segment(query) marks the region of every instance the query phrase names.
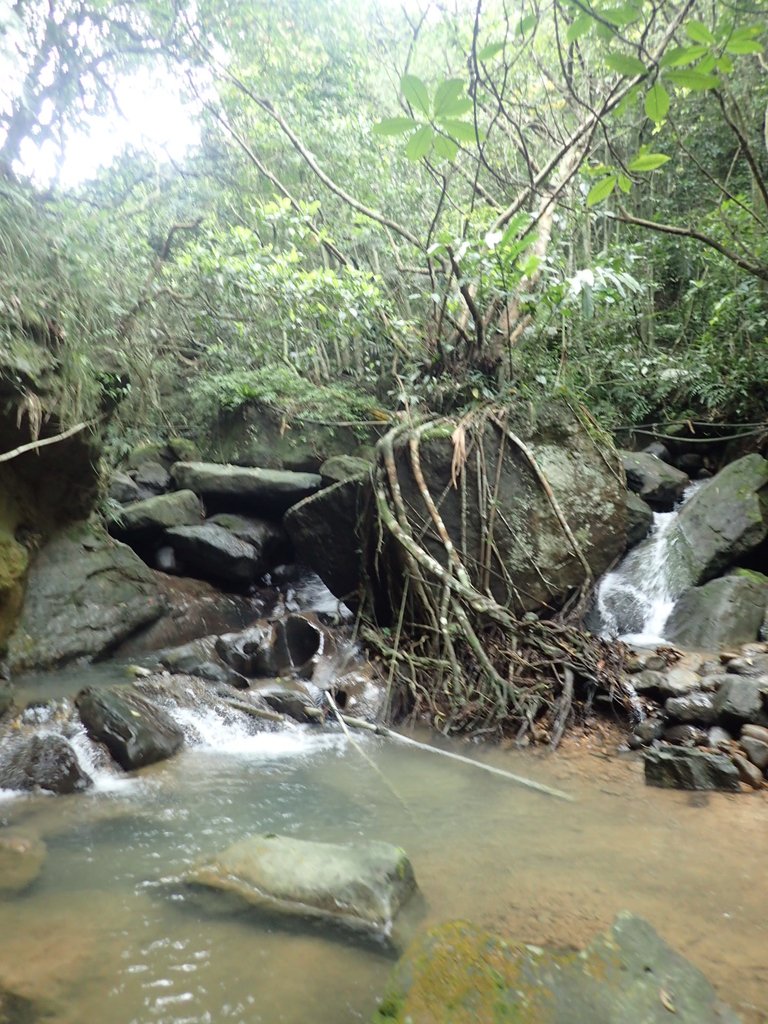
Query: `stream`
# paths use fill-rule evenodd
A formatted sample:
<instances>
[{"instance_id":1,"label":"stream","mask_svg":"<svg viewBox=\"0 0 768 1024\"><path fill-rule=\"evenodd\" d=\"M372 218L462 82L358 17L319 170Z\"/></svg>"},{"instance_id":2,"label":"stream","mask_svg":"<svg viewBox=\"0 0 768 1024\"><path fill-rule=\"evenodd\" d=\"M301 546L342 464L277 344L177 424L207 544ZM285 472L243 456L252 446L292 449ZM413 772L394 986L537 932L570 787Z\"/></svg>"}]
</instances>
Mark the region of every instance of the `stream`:
<instances>
[{"instance_id":1,"label":"stream","mask_svg":"<svg viewBox=\"0 0 768 1024\"><path fill-rule=\"evenodd\" d=\"M96 771L94 791L70 797L0 793L0 821L44 837L49 853L41 875L25 892L0 900L0 981L19 993L56 1001L52 1024L82 1024L103 1019L115 1024L339 1024L370 1019L394 959L388 950L299 922L288 925L195 896L174 881L194 861L254 832L272 831L315 840L383 839L407 849L422 891L422 926L462 917L537 944L580 946L624 908L639 914L703 971L748 1024L762 1024L768 986L768 905L761 852L768 829L768 805L759 795L689 794L644 788L641 762L632 755L611 757L617 736L570 741L556 756L455 743L445 746L572 793L575 803L560 802L481 771L368 735L355 737L387 780L388 787L342 734L302 726L249 736L209 714L194 721L202 743L131 777ZM114 682L115 665L77 670L79 685ZM72 692L73 673L46 677L44 696ZM32 680L27 695L43 684Z\"/></svg>"}]
</instances>

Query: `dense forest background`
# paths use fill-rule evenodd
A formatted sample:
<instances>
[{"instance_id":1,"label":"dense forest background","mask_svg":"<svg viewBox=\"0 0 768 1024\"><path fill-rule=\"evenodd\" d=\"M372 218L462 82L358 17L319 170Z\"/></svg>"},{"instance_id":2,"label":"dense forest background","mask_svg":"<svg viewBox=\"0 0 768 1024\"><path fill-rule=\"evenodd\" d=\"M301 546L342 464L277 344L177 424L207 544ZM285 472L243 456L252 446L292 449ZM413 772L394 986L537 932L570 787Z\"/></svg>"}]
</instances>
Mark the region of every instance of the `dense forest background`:
<instances>
[{"instance_id":1,"label":"dense forest background","mask_svg":"<svg viewBox=\"0 0 768 1024\"><path fill-rule=\"evenodd\" d=\"M257 402L286 416L342 423L386 419L394 410L461 409L476 402L562 393L584 404L607 429L690 420L727 424L764 420L767 383L768 243L768 77L759 4L696 0L572 0L395 5L346 0L147 2L22 0L0 6L0 61L5 70L0 115L0 345L13 354L20 385L34 378L33 336L55 354L59 419L74 424L115 405L113 457L142 439L171 434L205 438L216 420ZM93 178L67 187L42 171L78 149L98 119L109 116L120 134L120 89L148 71L163 89L182 96L200 137L180 161L128 148Z\"/></svg>"}]
</instances>

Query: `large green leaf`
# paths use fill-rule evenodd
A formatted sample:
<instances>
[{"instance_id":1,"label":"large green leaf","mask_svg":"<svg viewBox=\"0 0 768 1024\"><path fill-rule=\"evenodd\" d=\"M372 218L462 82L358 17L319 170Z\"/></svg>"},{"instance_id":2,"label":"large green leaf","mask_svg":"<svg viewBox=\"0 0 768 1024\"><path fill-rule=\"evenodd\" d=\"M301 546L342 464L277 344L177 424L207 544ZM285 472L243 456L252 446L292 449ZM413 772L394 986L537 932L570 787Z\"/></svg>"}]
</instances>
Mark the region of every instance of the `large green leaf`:
<instances>
[{"instance_id":1,"label":"large green leaf","mask_svg":"<svg viewBox=\"0 0 768 1024\"><path fill-rule=\"evenodd\" d=\"M571 43L585 35L591 30L595 23L594 19L590 15L583 13L578 16L568 28L566 32L566 42Z\"/></svg>"},{"instance_id":2,"label":"large green leaf","mask_svg":"<svg viewBox=\"0 0 768 1024\"><path fill-rule=\"evenodd\" d=\"M518 25L517 30L519 35L524 36L538 24L538 18L536 14L529 14L521 19Z\"/></svg>"},{"instance_id":3,"label":"large green leaf","mask_svg":"<svg viewBox=\"0 0 768 1024\"><path fill-rule=\"evenodd\" d=\"M617 176L612 174L596 183L590 190L587 196L587 206L591 207L603 201L613 193L617 183Z\"/></svg>"},{"instance_id":4,"label":"large green leaf","mask_svg":"<svg viewBox=\"0 0 768 1024\"><path fill-rule=\"evenodd\" d=\"M609 68L624 76L633 76L646 73L646 66L638 59L628 55L617 53L610 53L605 57L605 62Z\"/></svg>"},{"instance_id":5,"label":"large green leaf","mask_svg":"<svg viewBox=\"0 0 768 1024\"><path fill-rule=\"evenodd\" d=\"M633 172L647 172L652 171L662 166L670 160L669 156L658 153L649 153L641 153L628 164L628 169Z\"/></svg>"},{"instance_id":6,"label":"large green leaf","mask_svg":"<svg viewBox=\"0 0 768 1024\"><path fill-rule=\"evenodd\" d=\"M472 143L476 141L476 135L474 123L450 119L442 119L441 125L449 135L461 142L465 142Z\"/></svg>"},{"instance_id":7,"label":"large green leaf","mask_svg":"<svg viewBox=\"0 0 768 1024\"><path fill-rule=\"evenodd\" d=\"M702 72L690 69L684 70L675 70L667 72L665 78L680 87L693 91L703 91L719 87L721 82L716 76L702 73Z\"/></svg>"},{"instance_id":8,"label":"large green leaf","mask_svg":"<svg viewBox=\"0 0 768 1024\"><path fill-rule=\"evenodd\" d=\"M693 46L675 47L665 53L660 62L660 67L675 67L691 63L703 57L708 52L708 48L703 45L695 45Z\"/></svg>"},{"instance_id":9,"label":"large green leaf","mask_svg":"<svg viewBox=\"0 0 768 1024\"><path fill-rule=\"evenodd\" d=\"M757 53L762 53L764 48L761 43L754 39L742 38L733 38L725 44L725 50L729 53L737 55Z\"/></svg>"},{"instance_id":10,"label":"large green leaf","mask_svg":"<svg viewBox=\"0 0 768 1024\"><path fill-rule=\"evenodd\" d=\"M715 44L715 37L706 25L699 21L695 20L691 20L686 23L684 27L686 34L695 42L710 45Z\"/></svg>"},{"instance_id":11,"label":"large green leaf","mask_svg":"<svg viewBox=\"0 0 768 1024\"><path fill-rule=\"evenodd\" d=\"M474 105L471 99L467 97L461 97L453 101L438 113L436 111L436 119L443 122L448 119L461 117L468 113L472 110Z\"/></svg>"},{"instance_id":12,"label":"large green leaf","mask_svg":"<svg viewBox=\"0 0 768 1024\"><path fill-rule=\"evenodd\" d=\"M619 27L631 24L639 18L640 14L637 8L631 5L626 5L619 7L607 8L599 11L601 17L612 25Z\"/></svg>"},{"instance_id":13,"label":"large green leaf","mask_svg":"<svg viewBox=\"0 0 768 1024\"><path fill-rule=\"evenodd\" d=\"M414 75L406 74L401 79L401 90L404 98L410 105L428 116L430 112L429 96L425 85L421 79Z\"/></svg>"},{"instance_id":14,"label":"large green leaf","mask_svg":"<svg viewBox=\"0 0 768 1024\"><path fill-rule=\"evenodd\" d=\"M463 79L453 78L441 82L436 89L434 100L434 112L437 117L444 115L450 116L449 112L451 107L460 99L465 90L465 83Z\"/></svg>"},{"instance_id":15,"label":"large green leaf","mask_svg":"<svg viewBox=\"0 0 768 1024\"><path fill-rule=\"evenodd\" d=\"M670 97L663 85L657 81L646 95L645 102L645 111L647 116L657 124L664 120L668 112L670 104Z\"/></svg>"},{"instance_id":16,"label":"large green leaf","mask_svg":"<svg viewBox=\"0 0 768 1024\"><path fill-rule=\"evenodd\" d=\"M410 138L405 147L405 154L407 158L413 161L417 161L428 154L432 147L435 136L434 130L428 125L424 125L417 130Z\"/></svg>"},{"instance_id":17,"label":"large green leaf","mask_svg":"<svg viewBox=\"0 0 768 1024\"><path fill-rule=\"evenodd\" d=\"M386 136L392 136L402 134L413 129L417 126L417 122L413 119L409 117L394 117L384 119L374 125L372 130L374 134Z\"/></svg>"},{"instance_id":18,"label":"large green leaf","mask_svg":"<svg viewBox=\"0 0 768 1024\"><path fill-rule=\"evenodd\" d=\"M439 158L453 161L458 153L458 145L454 140L439 134L435 134L434 141L434 149L435 153Z\"/></svg>"},{"instance_id":19,"label":"large green leaf","mask_svg":"<svg viewBox=\"0 0 768 1024\"><path fill-rule=\"evenodd\" d=\"M478 51L477 56L478 60L483 61L488 61L504 50L504 43L493 43L487 45Z\"/></svg>"}]
</instances>

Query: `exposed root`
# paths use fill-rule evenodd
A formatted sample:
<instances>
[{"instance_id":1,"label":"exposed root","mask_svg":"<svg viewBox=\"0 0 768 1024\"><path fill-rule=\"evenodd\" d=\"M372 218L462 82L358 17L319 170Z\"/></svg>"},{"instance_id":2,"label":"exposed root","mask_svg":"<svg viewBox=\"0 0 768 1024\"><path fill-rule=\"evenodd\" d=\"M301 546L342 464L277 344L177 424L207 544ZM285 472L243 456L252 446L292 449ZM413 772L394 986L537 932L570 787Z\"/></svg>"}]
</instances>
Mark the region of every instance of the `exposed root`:
<instances>
[{"instance_id":1,"label":"exposed root","mask_svg":"<svg viewBox=\"0 0 768 1024\"><path fill-rule=\"evenodd\" d=\"M637 715L636 699L621 678L626 649L621 644L609 643L555 617L545 620L531 614L518 614L495 598L490 583L493 573L511 592L515 585L496 552L495 530L512 530L497 507L503 446L519 449L545 496L563 533L563 541L582 565L584 588L592 584L592 571L546 477L531 451L507 426L503 410L491 409L452 433L457 450L447 488L460 491L461 535L453 537L440 511L444 495L431 494L422 466L421 443L432 424L394 426L379 442L374 491L376 513L383 535L378 554L389 570L379 574L389 588L389 606L397 610L396 633L367 624L360 635L388 663L391 689L407 694L413 711L447 733L513 735L518 742L547 741L555 748L573 719L588 713L595 697L607 698L632 719ZM500 451L493 474L486 474L482 445L474 445L477 492L471 514L478 516L483 537L482 555L467 562L465 537L467 516L467 464L473 456L472 434L481 435L487 421L498 431ZM406 503L397 468L407 453L409 470L423 507L417 511ZM368 622L376 620L370 594Z\"/></svg>"}]
</instances>

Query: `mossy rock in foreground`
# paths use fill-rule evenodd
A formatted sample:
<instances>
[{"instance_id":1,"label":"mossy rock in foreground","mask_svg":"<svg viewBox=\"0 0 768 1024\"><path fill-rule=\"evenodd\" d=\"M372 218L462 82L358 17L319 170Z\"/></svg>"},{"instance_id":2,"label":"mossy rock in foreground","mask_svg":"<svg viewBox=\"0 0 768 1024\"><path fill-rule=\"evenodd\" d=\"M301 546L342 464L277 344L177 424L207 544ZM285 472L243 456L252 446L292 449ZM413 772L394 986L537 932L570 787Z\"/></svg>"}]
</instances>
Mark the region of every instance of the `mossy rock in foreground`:
<instances>
[{"instance_id":1,"label":"mossy rock in foreground","mask_svg":"<svg viewBox=\"0 0 768 1024\"><path fill-rule=\"evenodd\" d=\"M583 952L556 952L511 942L468 923L454 922L440 926L416 939L394 970L390 988L374 1019L374 1024L588 1024L661 1024L674 1019L677 1024L738 1024L739 1018L716 998L715 992L702 973L668 946L648 923L627 913L619 915L612 928L597 936Z\"/></svg>"}]
</instances>

